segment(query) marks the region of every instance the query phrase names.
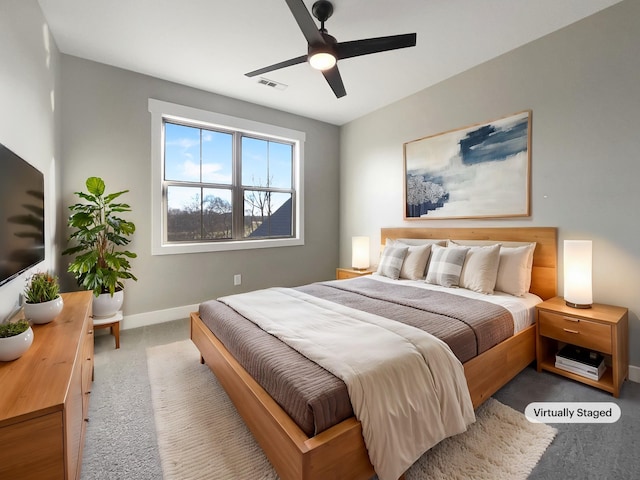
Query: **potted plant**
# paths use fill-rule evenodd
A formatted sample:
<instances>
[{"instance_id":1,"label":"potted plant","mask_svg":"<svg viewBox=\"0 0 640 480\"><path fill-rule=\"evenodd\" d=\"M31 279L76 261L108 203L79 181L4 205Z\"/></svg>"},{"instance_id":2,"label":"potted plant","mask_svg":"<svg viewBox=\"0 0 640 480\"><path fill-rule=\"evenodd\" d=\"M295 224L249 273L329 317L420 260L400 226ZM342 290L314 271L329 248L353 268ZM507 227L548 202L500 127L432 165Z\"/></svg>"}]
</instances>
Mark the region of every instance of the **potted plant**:
<instances>
[{"instance_id":1,"label":"potted plant","mask_svg":"<svg viewBox=\"0 0 640 480\"><path fill-rule=\"evenodd\" d=\"M42 324L51 322L62 311L63 305L63 300L59 293L59 288L58 278L48 273L42 272L37 272L31 276L26 285L24 292L25 303L24 308L24 313L26 318L36 324Z\"/></svg>"},{"instance_id":2,"label":"potted plant","mask_svg":"<svg viewBox=\"0 0 640 480\"><path fill-rule=\"evenodd\" d=\"M31 345L33 341L33 331L28 321L23 319L15 322L0 324L0 361L11 361L20 357Z\"/></svg>"},{"instance_id":3,"label":"potted plant","mask_svg":"<svg viewBox=\"0 0 640 480\"><path fill-rule=\"evenodd\" d=\"M77 255L68 267L68 271L74 275L79 285L94 292L93 313L94 317L107 317L115 315L121 307L123 300L123 280L129 279L138 280L131 272L129 259L136 258L136 254L122 248L130 243L130 237L135 231L135 224L120 218L118 214L132 211L128 204L114 201L129 190L105 194L105 183L100 177L89 177L86 181L87 192L74 192L79 197L88 203L77 203L69 207L71 214L67 223L73 230L69 237L69 241L76 244L63 251L63 255Z\"/></svg>"}]
</instances>

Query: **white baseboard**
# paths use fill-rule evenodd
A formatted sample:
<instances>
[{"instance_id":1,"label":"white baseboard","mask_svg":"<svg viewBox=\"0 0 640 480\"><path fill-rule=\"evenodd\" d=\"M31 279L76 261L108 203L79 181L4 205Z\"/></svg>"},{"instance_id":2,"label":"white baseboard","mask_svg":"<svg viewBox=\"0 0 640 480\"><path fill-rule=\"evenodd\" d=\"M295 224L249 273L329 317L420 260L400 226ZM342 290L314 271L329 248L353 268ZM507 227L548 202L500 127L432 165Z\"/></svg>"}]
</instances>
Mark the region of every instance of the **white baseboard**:
<instances>
[{"instance_id":1,"label":"white baseboard","mask_svg":"<svg viewBox=\"0 0 640 480\"><path fill-rule=\"evenodd\" d=\"M640 383L640 367L631 365L629 367L629 380L635 382Z\"/></svg>"},{"instance_id":2,"label":"white baseboard","mask_svg":"<svg viewBox=\"0 0 640 480\"><path fill-rule=\"evenodd\" d=\"M162 310L131 315L125 315L121 325L121 329L129 329L136 328L187 318L189 318L190 313L198 310L199 304L193 304Z\"/></svg>"}]
</instances>

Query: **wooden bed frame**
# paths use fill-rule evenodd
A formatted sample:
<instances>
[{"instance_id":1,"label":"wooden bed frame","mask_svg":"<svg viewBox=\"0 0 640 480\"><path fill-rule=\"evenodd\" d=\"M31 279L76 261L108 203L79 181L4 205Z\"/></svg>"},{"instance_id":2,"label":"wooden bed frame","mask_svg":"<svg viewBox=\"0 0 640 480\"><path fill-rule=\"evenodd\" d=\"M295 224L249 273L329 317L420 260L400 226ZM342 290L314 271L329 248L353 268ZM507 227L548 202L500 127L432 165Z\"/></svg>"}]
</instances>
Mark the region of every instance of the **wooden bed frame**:
<instances>
[{"instance_id":1,"label":"wooden bed frame","mask_svg":"<svg viewBox=\"0 0 640 480\"><path fill-rule=\"evenodd\" d=\"M191 316L191 338L201 353L201 361L210 367L234 403L238 411L282 480L324 480L328 479L363 480L371 478L375 473L369 459L362 435L360 422L353 417L313 437L308 437L256 381L246 372L202 321L196 311ZM516 228L382 228L381 243L387 238L419 238L529 242L537 242L533 262L531 290L544 300L556 296L557 282L557 233L554 227L524 227ZM535 324L464 364L464 368L473 404L475 409L535 359Z\"/></svg>"}]
</instances>

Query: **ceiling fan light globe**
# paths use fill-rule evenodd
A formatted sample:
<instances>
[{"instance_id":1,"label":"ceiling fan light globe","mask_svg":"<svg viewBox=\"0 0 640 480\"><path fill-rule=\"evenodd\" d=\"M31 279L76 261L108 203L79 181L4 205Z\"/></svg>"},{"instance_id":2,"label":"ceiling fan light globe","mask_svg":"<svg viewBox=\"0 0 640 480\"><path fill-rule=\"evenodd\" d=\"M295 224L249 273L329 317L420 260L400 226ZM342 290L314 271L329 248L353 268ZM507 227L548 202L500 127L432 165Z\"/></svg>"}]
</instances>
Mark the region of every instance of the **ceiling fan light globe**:
<instances>
[{"instance_id":1,"label":"ceiling fan light globe","mask_svg":"<svg viewBox=\"0 0 640 480\"><path fill-rule=\"evenodd\" d=\"M323 71L334 67L336 63L336 57L330 53L326 52L318 52L313 54L309 58L309 62L311 66L315 69Z\"/></svg>"}]
</instances>

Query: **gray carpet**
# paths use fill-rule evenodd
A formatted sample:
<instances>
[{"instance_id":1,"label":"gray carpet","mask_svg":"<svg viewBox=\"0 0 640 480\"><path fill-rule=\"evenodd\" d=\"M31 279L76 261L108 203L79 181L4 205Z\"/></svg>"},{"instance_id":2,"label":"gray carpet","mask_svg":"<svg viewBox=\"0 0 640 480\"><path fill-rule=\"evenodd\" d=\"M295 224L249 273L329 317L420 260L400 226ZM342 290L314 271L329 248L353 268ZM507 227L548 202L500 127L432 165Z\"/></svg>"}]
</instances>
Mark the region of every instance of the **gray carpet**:
<instances>
[{"instance_id":1,"label":"gray carpet","mask_svg":"<svg viewBox=\"0 0 640 480\"><path fill-rule=\"evenodd\" d=\"M616 399L608 393L564 378L547 372L538 373L532 366L522 372L511 382L494 395L496 399L523 413L527 404L540 401L559 402L614 402L621 408L621 419L613 424L553 424L559 432L530 476L529 480L561 479L566 480L628 480L640 478L640 458L638 454L640 445L640 384L626 381L622 389L620 398Z\"/></svg>"},{"instance_id":2,"label":"gray carpet","mask_svg":"<svg viewBox=\"0 0 640 480\"><path fill-rule=\"evenodd\" d=\"M189 323L184 320L135 329L121 331L121 348L116 350L113 336L104 334L107 330L97 330L95 340L95 374L89 406L89 420L86 433L81 474L81 480L97 479L112 480L162 480L162 471L157 443L146 358L146 347L170 343L180 339L189 338Z\"/></svg>"},{"instance_id":3,"label":"gray carpet","mask_svg":"<svg viewBox=\"0 0 640 480\"><path fill-rule=\"evenodd\" d=\"M190 337L187 319L121 332L121 348L115 351L113 338L103 330L98 332L95 343L95 379L92 389L81 476L81 480L129 480L163 479L151 404L151 397L146 360L146 347L170 343ZM614 424L556 424L558 434L530 476L530 480L551 479L573 480L596 479L622 480L640 478L640 458L638 454L640 443L640 384L625 382L620 399L614 399L611 395L549 373L538 373L532 368L527 368L494 396L497 400L522 412L528 403L535 401L614 401L621 407L622 419Z\"/></svg>"}]
</instances>

